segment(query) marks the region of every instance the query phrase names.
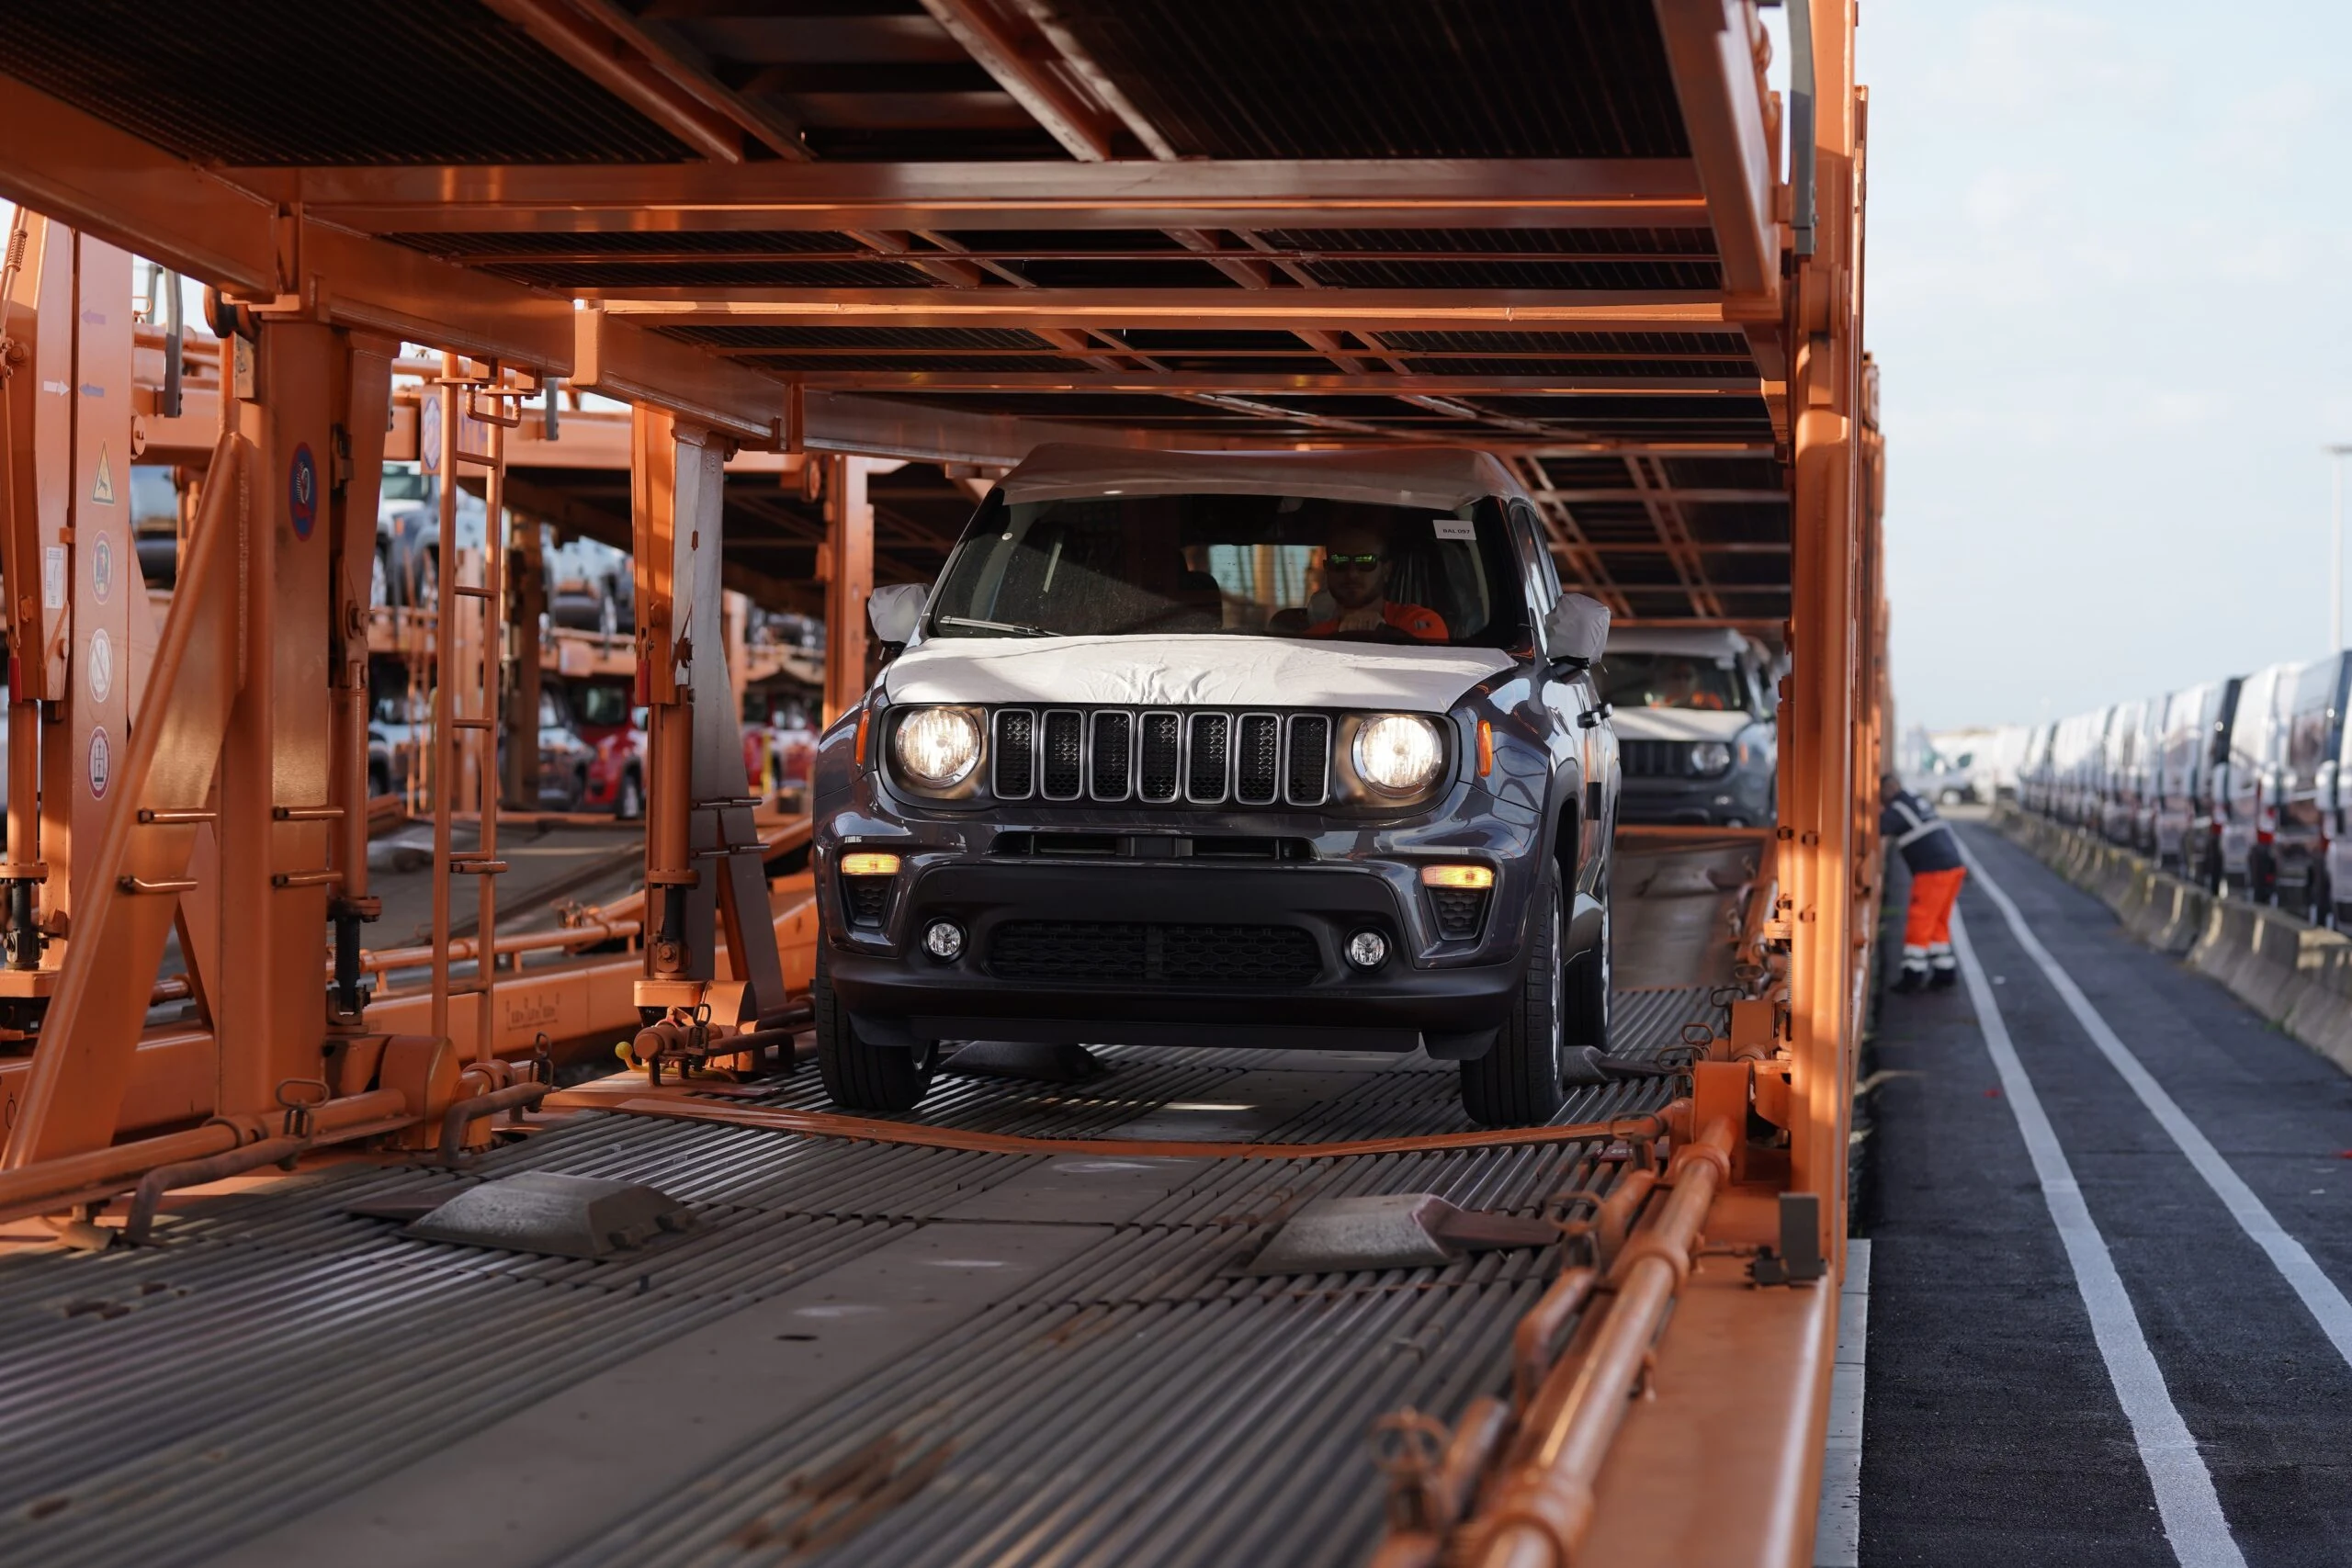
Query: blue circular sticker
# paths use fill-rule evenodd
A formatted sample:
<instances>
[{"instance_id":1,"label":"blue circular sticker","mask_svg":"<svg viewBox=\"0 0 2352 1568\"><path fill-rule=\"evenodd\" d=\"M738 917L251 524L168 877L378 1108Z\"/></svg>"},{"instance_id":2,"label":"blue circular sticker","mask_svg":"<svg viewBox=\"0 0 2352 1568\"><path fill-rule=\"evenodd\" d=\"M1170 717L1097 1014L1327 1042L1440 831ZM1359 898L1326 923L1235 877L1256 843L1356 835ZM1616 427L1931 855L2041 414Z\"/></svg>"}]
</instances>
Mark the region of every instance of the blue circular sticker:
<instances>
[{"instance_id":1,"label":"blue circular sticker","mask_svg":"<svg viewBox=\"0 0 2352 1568\"><path fill-rule=\"evenodd\" d=\"M92 570L92 584L97 602L106 603L110 595L112 570L112 555L110 538L107 534L101 533L96 536L93 548Z\"/></svg>"},{"instance_id":2,"label":"blue circular sticker","mask_svg":"<svg viewBox=\"0 0 2352 1568\"><path fill-rule=\"evenodd\" d=\"M317 476L312 454L306 443L297 446L289 467L288 504L293 529L298 539L308 540L316 523L318 498Z\"/></svg>"}]
</instances>

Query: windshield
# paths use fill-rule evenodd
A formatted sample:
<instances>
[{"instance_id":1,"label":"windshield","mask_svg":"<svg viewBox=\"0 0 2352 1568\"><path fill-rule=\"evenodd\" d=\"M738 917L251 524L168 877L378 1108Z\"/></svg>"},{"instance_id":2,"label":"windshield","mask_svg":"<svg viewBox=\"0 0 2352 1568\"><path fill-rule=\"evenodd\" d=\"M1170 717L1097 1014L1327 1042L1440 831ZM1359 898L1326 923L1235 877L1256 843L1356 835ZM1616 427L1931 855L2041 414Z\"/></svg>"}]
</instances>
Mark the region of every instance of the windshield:
<instances>
[{"instance_id":1,"label":"windshield","mask_svg":"<svg viewBox=\"0 0 2352 1568\"><path fill-rule=\"evenodd\" d=\"M380 494L382 500L388 502L429 501L435 497L432 478L414 467L394 463L384 465Z\"/></svg>"},{"instance_id":2,"label":"windshield","mask_svg":"<svg viewBox=\"0 0 2352 1568\"><path fill-rule=\"evenodd\" d=\"M1525 639L1526 619L1498 505L1487 500L1453 513L1310 497L1212 494L1065 499L1008 505L994 492L966 533L931 604L930 637L1238 635L1460 646L1510 646Z\"/></svg>"},{"instance_id":3,"label":"windshield","mask_svg":"<svg viewBox=\"0 0 2352 1568\"><path fill-rule=\"evenodd\" d=\"M1745 709L1747 701L1739 671L1727 660L1720 662L1710 657L1681 654L1609 651L1604 657L1600 682L1603 701L1617 706L1724 711Z\"/></svg>"},{"instance_id":4,"label":"windshield","mask_svg":"<svg viewBox=\"0 0 2352 1568\"><path fill-rule=\"evenodd\" d=\"M599 682L580 684L571 693L577 724L594 728L616 728L627 725L631 721L630 688L623 685Z\"/></svg>"}]
</instances>

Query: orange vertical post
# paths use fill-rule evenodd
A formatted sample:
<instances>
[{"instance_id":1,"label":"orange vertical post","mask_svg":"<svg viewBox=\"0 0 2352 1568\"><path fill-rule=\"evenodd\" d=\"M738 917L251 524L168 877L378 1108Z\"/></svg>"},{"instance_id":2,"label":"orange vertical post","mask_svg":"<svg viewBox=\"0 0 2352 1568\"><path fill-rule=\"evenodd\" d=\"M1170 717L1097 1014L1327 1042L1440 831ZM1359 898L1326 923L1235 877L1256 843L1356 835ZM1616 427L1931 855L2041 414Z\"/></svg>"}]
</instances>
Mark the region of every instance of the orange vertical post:
<instances>
[{"instance_id":1,"label":"orange vertical post","mask_svg":"<svg viewBox=\"0 0 2352 1568\"><path fill-rule=\"evenodd\" d=\"M234 404L235 426L252 445L251 536L245 606L247 675L224 739L219 794L220 975L215 997L219 1057L218 1111L224 1115L271 1111L283 1083L321 1077L326 1018L322 957L331 883L330 855L332 531L327 490L332 479L339 338L322 323L266 321L257 333L254 395Z\"/></svg>"},{"instance_id":2,"label":"orange vertical post","mask_svg":"<svg viewBox=\"0 0 2352 1568\"><path fill-rule=\"evenodd\" d=\"M869 469L865 460L854 457L831 457L825 489L825 514L827 523L825 722L829 724L861 701L866 686L867 632L866 605L873 585L874 515L867 491Z\"/></svg>"}]
</instances>

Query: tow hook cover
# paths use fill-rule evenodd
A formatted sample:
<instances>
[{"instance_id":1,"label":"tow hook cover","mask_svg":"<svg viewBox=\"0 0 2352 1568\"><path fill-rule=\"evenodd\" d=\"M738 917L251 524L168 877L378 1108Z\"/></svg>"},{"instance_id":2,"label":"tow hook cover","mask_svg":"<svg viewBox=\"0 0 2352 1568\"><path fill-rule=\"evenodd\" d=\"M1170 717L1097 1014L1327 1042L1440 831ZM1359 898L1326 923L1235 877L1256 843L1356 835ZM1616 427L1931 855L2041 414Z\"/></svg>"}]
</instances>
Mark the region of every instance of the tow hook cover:
<instances>
[{"instance_id":1,"label":"tow hook cover","mask_svg":"<svg viewBox=\"0 0 2352 1568\"><path fill-rule=\"evenodd\" d=\"M1460 1208L1431 1193L1408 1193L1314 1200L1301 1208L1241 1270L1253 1275L1305 1275L1448 1265L1470 1251L1546 1246L1560 1240L1559 1227L1546 1222Z\"/></svg>"},{"instance_id":2,"label":"tow hook cover","mask_svg":"<svg viewBox=\"0 0 2352 1568\"><path fill-rule=\"evenodd\" d=\"M422 1239L560 1257L596 1258L639 1247L664 1233L686 1231L692 1224L692 1213L681 1202L645 1184L548 1172L534 1171L481 1183L449 1199L409 1226L406 1234Z\"/></svg>"}]
</instances>

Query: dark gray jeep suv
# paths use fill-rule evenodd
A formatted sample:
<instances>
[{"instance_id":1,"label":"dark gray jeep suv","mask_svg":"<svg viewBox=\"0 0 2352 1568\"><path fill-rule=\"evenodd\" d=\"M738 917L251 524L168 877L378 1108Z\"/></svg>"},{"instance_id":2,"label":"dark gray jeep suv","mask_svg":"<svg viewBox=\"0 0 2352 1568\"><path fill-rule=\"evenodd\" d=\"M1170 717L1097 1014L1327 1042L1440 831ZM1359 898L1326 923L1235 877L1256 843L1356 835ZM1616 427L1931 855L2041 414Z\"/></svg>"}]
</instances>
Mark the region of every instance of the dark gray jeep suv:
<instances>
[{"instance_id":1,"label":"dark gray jeep suv","mask_svg":"<svg viewBox=\"0 0 2352 1568\"><path fill-rule=\"evenodd\" d=\"M929 1089L940 1042L977 1039L1406 1052L1460 1061L1465 1109L1484 1124L1540 1123L1561 1106L1563 1054L1607 1042L1610 1017L1609 878L1617 747L1589 673L1607 637L1607 610L1562 590L1533 510L1498 461L1476 452L1189 454L1059 446L1041 448L987 495L933 590L881 589L869 607L878 636L898 650L860 705L822 737L813 783L821 927L814 998L822 1077L836 1104L869 1111L910 1110Z\"/></svg>"}]
</instances>

